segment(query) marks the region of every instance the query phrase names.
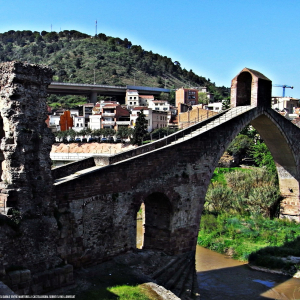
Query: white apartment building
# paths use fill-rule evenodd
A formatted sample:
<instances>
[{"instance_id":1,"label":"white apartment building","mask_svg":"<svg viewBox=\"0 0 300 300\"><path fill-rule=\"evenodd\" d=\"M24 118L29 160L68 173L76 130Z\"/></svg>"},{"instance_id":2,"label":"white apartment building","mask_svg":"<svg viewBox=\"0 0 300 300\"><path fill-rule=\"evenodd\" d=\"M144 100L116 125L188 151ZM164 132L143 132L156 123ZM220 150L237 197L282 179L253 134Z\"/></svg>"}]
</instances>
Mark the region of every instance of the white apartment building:
<instances>
[{"instance_id":1,"label":"white apartment building","mask_svg":"<svg viewBox=\"0 0 300 300\"><path fill-rule=\"evenodd\" d=\"M73 130L78 131L79 131L85 128L85 117L83 116L74 116L73 119Z\"/></svg>"},{"instance_id":2,"label":"white apartment building","mask_svg":"<svg viewBox=\"0 0 300 300\"><path fill-rule=\"evenodd\" d=\"M130 108L130 107L139 106L139 95L137 90L126 90L125 104Z\"/></svg>"},{"instance_id":3,"label":"white apartment building","mask_svg":"<svg viewBox=\"0 0 300 300\"><path fill-rule=\"evenodd\" d=\"M204 106L205 109L213 111L218 112L222 111L222 102L217 102L213 103L210 103Z\"/></svg>"},{"instance_id":4,"label":"white apartment building","mask_svg":"<svg viewBox=\"0 0 300 300\"><path fill-rule=\"evenodd\" d=\"M154 96L152 95L139 95L139 106L147 106L148 108L150 101L153 101L154 100Z\"/></svg>"},{"instance_id":5,"label":"white apartment building","mask_svg":"<svg viewBox=\"0 0 300 300\"><path fill-rule=\"evenodd\" d=\"M101 115L99 114L94 114L89 116L89 128L92 130L101 129Z\"/></svg>"},{"instance_id":6,"label":"white apartment building","mask_svg":"<svg viewBox=\"0 0 300 300\"><path fill-rule=\"evenodd\" d=\"M60 131L60 115L49 115L49 126L53 132Z\"/></svg>"},{"instance_id":7,"label":"white apartment building","mask_svg":"<svg viewBox=\"0 0 300 300\"><path fill-rule=\"evenodd\" d=\"M167 112L170 111L170 105L167 100L150 100L148 103L148 107L152 109L152 110L161 111Z\"/></svg>"}]
</instances>

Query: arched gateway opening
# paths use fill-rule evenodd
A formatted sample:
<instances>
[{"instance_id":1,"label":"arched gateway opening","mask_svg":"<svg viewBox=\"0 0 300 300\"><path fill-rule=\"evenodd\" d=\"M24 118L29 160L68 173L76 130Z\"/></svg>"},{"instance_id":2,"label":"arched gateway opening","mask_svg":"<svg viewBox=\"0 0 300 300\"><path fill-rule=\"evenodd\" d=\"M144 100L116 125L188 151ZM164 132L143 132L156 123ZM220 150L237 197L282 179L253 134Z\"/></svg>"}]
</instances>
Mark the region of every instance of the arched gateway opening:
<instances>
[{"instance_id":1,"label":"arched gateway opening","mask_svg":"<svg viewBox=\"0 0 300 300\"><path fill-rule=\"evenodd\" d=\"M167 196L161 193L156 192L151 194L145 199L143 204L142 204L138 214L142 219L143 229L139 226L137 227L140 232L138 232L137 247L139 248L148 249L165 250L169 248L170 236L170 224L172 209L170 202ZM141 234L143 236L141 239Z\"/></svg>"},{"instance_id":2,"label":"arched gateway opening","mask_svg":"<svg viewBox=\"0 0 300 300\"><path fill-rule=\"evenodd\" d=\"M242 72L237 78L237 85L236 102L236 106L252 105L251 104L251 93L252 81L252 77L250 73L248 72Z\"/></svg>"}]
</instances>

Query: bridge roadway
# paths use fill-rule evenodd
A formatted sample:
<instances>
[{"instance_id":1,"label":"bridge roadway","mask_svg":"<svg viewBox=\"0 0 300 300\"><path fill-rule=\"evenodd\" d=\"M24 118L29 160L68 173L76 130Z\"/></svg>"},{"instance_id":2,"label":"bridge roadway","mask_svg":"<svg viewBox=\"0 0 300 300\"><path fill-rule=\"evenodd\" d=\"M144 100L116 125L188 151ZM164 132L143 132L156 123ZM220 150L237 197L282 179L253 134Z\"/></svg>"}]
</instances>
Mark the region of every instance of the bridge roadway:
<instances>
[{"instance_id":1,"label":"bridge roadway","mask_svg":"<svg viewBox=\"0 0 300 300\"><path fill-rule=\"evenodd\" d=\"M138 86L127 85L125 86L115 86L92 84L63 83L63 82L51 82L46 91L50 94L71 95L88 95L91 102L96 103L98 94L102 95L115 96L125 96L127 89L136 90L141 94L159 95L161 92L170 93L170 89L158 88L154 87Z\"/></svg>"}]
</instances>

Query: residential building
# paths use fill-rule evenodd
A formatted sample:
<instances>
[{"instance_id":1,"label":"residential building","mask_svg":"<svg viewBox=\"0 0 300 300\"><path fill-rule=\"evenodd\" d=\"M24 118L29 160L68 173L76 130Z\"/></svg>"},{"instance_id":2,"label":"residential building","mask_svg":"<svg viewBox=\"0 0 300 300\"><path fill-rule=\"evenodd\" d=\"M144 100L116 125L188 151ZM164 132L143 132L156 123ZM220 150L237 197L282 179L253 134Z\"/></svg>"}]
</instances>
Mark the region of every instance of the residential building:
<instances>
[{"instance_id":1,"label":"residential building","mask_svg":"<svg viewBox=\"0 0 300 300\"><path fill-rule=\"evenodd\" d=\"M125 101L126 106L129 108L137 106L139 106L139 95L137 90L126 90L126 94Z\"/></svg>"},{"instance_id":2,"label":"residential building","mask_svg":"<svg viewBox=\"0 0 300 300\"><path fill-rule=\"evenodd\" d=\"M139 107L134 107L130 116L130 123L132 128L134 128L136 123L136 119L138 118L138 114L143 110L143 112L145 115L145 120L146 118L148 124L147 128L148 132L150 132L155 129L165 127L169 126L168 125L168 116L167 112L161 111L152 110L151 108Z\"/></svg>"},{"instance_id":3,"label":"residential building","mask_svg":"<svg viewBox=\"0 0 300 300\"><path fill-rule=\"evenodd\" d=\"M86 125L85 121L85 117L83 116L74 116L73 119L73 130L78 131L82 130L82 129L86 128L85 123Z\"/></svg>"},{"instance_id":4,"label":"residential building","mask_svg":"<svg viewBox=\"0 0 300 300\"><path fill-rule=\"evenodd\" d=\"M121 106L120 104L116 103L105 103L101 110L101 119L102 117L101 124L101 128L111 128L117 130L119 126L124 126L128 127L130 124L130 114L129 110Z\"/></svg>"},{"instance_id":5,"label":"residential building","mask_svg":"<svg viewBox=\"0 0 300 300\"><path fill-rule=\"evenodd\" d=\"M154 101L154 96L152 95L139 95L139 105L137 106L149 106L150 101Z\"/></svg>"},{"instance_id":6,"label":"residential building","mask_svg":"<svg viewBox=\"0 0 300 300\"><path fill-rule=\"evenodd\" d=\"M181 106L180 104L184 104L192 106L193 105L197 105L198 103L198 89L189 89L181 88L176 90L176 105L179 109ZM181 112L181 111L182 110L178 111Z\"/></svg>"},{"instance_id":7,"label":"residential building","mask_svg":"<svg viewBox=\"0 0 300 300\"><path fill-rule=\"evenodd\" d=\"M92 116L92 111L95 105L94 103L87 103L83 105L82 106L82 116L84 117L85 121L85 127L88 127L89 117L91 114Z\"/></svg>"},{"instance_id":8,"label":"residential building","mask_svg":"<svg viewBox=\"0 0 300 300\"><path fill-rule=\"evenodd\" d=\"M289 114L293 114L295 108L298 107L299 107L299 99L297 99L289 97L272 97L272 108L281 111L285 110Z\"/></svg>"},{"instance_id":9,"label":"residential building","mask_svg":"<svg viewBox=\"0 0 300 300\"><path fill-rule=\"evenodd\" d=\"M92 130L101 129L101 114L94 114L89 116L89 128Z\"/></svg>"},{"instance_id":10,"label":"residential building","mask_svg":"<svg viewBox=\"0 0 300 300\"><path fill-rule=\"evenodd\" d=\"M205 109L213 111L218 112L222 111L222 104L223 106L222 102L217 102L213 103L210 103L204 106Z\"/></svg>"},{"instance_id":11,"label":"residential building","mask_svg":"<svg viewBox=\"0 0 300 300\"><path fill-rule=\"evenodd\" d=\"M169 120L168 119L168 112L153 110L152 111L152 130L154 130L160 128L168 127Z\"/></svg>"},{"instance_id":12,"label":"residential building","mask_svg":"<svg viewBox=\"0 0 300 300\"><path fill-rule=\"evenodd\" d=\"M60 131L60 115L49 115L49 127L52 131L53 132Z\"/></svg>"},{"instance_id":13,"label":"residential building","mask_svg":"<svg viewBox=\"0 0 300 300\"><path fill-rule=\"evenodd\" d=\"M148 107L152 109L152 110L163 111L167 112L170 111L170 105L167 100L152 100L148 102Z\"/></svg>"}]
</instances>

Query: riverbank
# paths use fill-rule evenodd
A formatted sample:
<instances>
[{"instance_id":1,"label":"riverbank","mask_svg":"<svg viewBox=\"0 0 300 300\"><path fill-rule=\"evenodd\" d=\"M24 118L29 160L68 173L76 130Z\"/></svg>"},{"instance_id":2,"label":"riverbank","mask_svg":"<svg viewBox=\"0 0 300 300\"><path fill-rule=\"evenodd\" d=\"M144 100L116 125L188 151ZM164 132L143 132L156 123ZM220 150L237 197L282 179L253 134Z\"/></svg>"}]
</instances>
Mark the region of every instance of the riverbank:
<instances>
[{"instance_id":1,"label":"riverbank","mask_svg":"<svg viewBox=\"0 0 300 300\"><path fill-rule=\"evenodd\" d=\"M261 216L249 216L231 215L224 213L217 216L210 214L202 215L198 240L198 244L209 249L229 256L240 261L249 261L250 265L261 267L265 272L269 269L277 270L276 272L292 276L298 276L299 265L300 261L300 225L292 221L277 219L270 220Z\"/></svg>"}]
</instances>

